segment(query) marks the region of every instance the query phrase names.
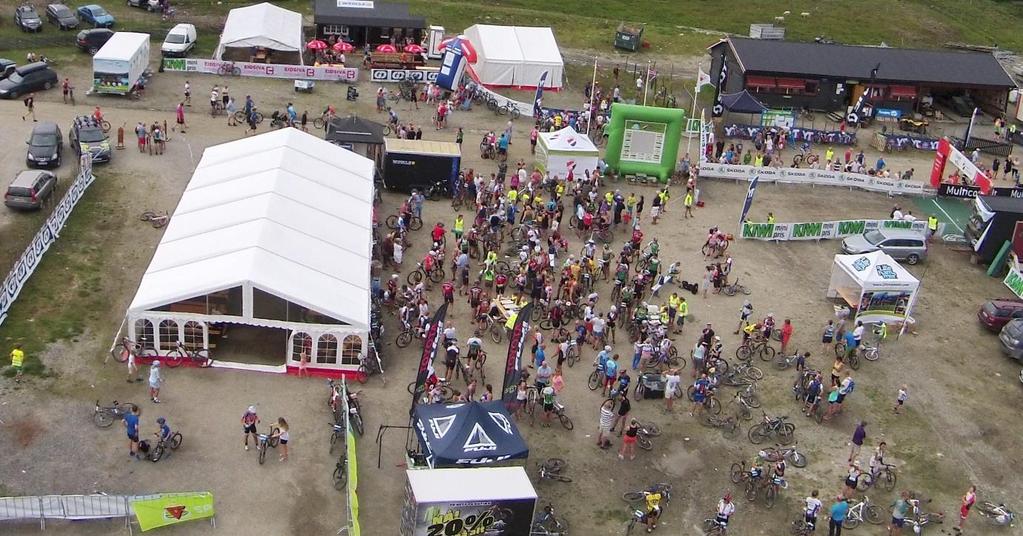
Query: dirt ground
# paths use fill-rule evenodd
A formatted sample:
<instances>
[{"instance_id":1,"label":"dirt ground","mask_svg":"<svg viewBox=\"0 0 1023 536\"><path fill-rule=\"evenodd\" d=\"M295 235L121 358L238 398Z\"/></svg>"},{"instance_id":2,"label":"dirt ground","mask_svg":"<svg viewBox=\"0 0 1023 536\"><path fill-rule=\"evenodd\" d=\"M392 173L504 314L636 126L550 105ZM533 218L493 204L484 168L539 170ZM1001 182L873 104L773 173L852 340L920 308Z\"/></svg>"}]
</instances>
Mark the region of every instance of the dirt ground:
<instances>
[{"instance_id":1,"label":"dirt ground","mask_svg":"<svg viewBox=\"0 0 1023 536\"><path fill-rule=\"evenodd\" d=\"M90 422L93 400L145 401L144 387L125 383L123 369L102 359L160 235L135 219L143 209L172 210L205 146L241 137L241 130L204 116L207 87L224 80L209 76L191 77L194 102L186 135L174 131L165 156L139 155L132 146L130 128L138 121L169 120L186 76L166 72L155 77L143 102L81 96L76 111L59 103L59 92L39 94L38 116L67 126L72 116L100 104L113 125L127 124L129 149L117 152L109 168L97 168L97 177L112 182L86 195L101 195L117 224L99 236L113 261L102 274L111 291L108 308L79 340L54 346L43 359L58 376L20 386L0 379L0 491L7 494L88 493L146 493L156 491L211 490L216 498L218 533L330 534L345 523L345 499L329 485L335 459L328 454L329 418L321 381L219 370L170 370L162 404L142 403L146 434L159 414L185 435L184 446L172 459L155 464L128 461L121 429L97 430ZM733 534L770 535L785 533L803 497L816 487L825 498L838 492L855 420L868 420L868 446L886 439L899 470L899 484L934 497L934 508L953 512L968 484L977 483L982 500L1023 497L1023 486L1006 470L1020 465L1018 365L1002 357L996 338L979 328L974 314L982 300L1010 293L960 254L935 245L928 261L909 269L922 281L916 332L884 345L881 361L863 365L845 414L823 428L799 416L788 392L791 375L770 370L761 387L768 415L792 415L799 445L811 460L807 469L789 468L789 487L773 510L739 500ZM527 467L535 476L535 462L553 456L567 458L574 483L538 482L540 498L553 502L578 534L621 534L628 514L620 493L666 479L677 490L663 517L662 533L692 535L725 490L735 490L726 475L731 462L751 458L756 450L743 435L731 442L695 423L682 403L668 416L654 400L635 403L634 415L657 423L666 431L650 452L640 451L636 461L622 461L593 445L600 396L584 387L594 353L586 350L582 361L565 373L567 386L562 398L576 424L574 431L519 424L532 452ZM811 366L825 368L832 360L820 354L819 329L832 315L832 304L824 297L837 242L764 243L733 242L736 275L754 290L751 299L758 317L770 312L795 323L794 348L812 351ZM361 520L365 534L396 534L403 493L404 432L394 429L383 436L378 470L376 432L380 424L405 425L408 421L407 383L413 379L418 349L392 346L397 324L388 316L383 379L374 377L362 388L368 435L359 441ZM703 261L699 248L710 225L733 230L746 187L728 182L704 181L700 186L705 204L692 220L682 220L677 191L661 224L643 226L648 237L659 237L665 262L682 261L684 279L701 280ZM772 210L781 221L883 217L895 201L880 195L840 189L766 185L759 189L752 213L756 220ZM231 92L237 99L251 93L264 113L291 101L314 114L331 100L343 111L374 117L368 84L359 86L363 96L355 106L343 100L345 85L321 84L313 95L295 95L287 82L230 79ZM291 460L283 465L272 459L263 467L241 448L238 419L248 404L257 404L264 422L285 415L293 433ZM732 334L742 299L713 295L689 298L693 320L675 342L684 350L694 345L701 323L712 322L731 356L739 339ZM21 168L23 141L31 126L20 121L21 102L0 102L4 144L0 148L0 175L7 176ZM466 128L465 166L491 172L475 152L476 139L504 122L484 110L453 116L452 125ZM0 210L0 236L27 237L39 223ZM119 531L117 523L57 525L56 534L111 534ZM454 140L454 129L433 131L425 109L417 113L402 109L402 119L413 116L427 139ZM527 122L516 123L510 159L528 158ZM428 203L423 221L451 223L453 213L445 202ZM890 412L897 387L904 382L911 388L907 413L896 418ZM406 270L425 253L427 230L422 230L406 256ZM464 301L448 312L463 338L469 331ZM84 88L89 70L77 65L60 69ZM206 524L164 529L167 534L207 534ZM487 362L487 380L500 385L500 357ZM393 213L402 197L387 193L379 214ZM37 533L37 526L5 526L12 535ZM3 240L4 256L21 251L19 240ZM980 519L970 519L971 534L984 534ZM926 155L905 163L927 170ZM629 355L629 347L620 336L614 351ZM487 344L492 356L502 356L506 346ZM619 186L650 197L653 188ZM870 498L886 508L893 493ZM859 532L880 535L884 528L870 527ZM66 163L61 178L72 175Z\"/></svg>"}]
</instances>

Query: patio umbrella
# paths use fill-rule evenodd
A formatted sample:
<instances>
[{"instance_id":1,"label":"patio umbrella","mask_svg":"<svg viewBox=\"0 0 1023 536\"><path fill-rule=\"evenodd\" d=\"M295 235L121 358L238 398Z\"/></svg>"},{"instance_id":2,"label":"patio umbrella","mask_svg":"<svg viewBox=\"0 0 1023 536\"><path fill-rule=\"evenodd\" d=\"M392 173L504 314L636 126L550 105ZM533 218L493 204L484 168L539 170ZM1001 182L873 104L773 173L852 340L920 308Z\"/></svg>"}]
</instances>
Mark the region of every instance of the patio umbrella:
<instances>
[{"instance_id":1,"label":"patio umbrella","mask_svg":"<svg viewBox=\"0 0 1023 536\"><path fill-rule=\"evenodd\" d=\"M306 44L306 48L310 50L316 51L320 51L324 50L328 48L328 44L320 39L315 39Z\"/></svg>"},{"instance_id":2,"label":"patio umbrella","mask_svg":"<svg viewBox=\"0 0 1023 536\"><path fill-rule=\"evenodd\" d=\"M382 44L376 47L376 52L387 53L394 53L398 51L394 45L386 44Z\"/></svg>"},{"instance_id":3,"label":"patio umbrella","mask_svg":"<svg viewBox=\"0 0 1023 536\"><path fill-rule=\"evenodd\" d=\"M425 49L421 46L417 44L409 44L403 47L403 51L407 53L418 54L422 53Z\"/></svg>"},{"instance_id":4,"label":"patio umbrella","mask_svg":"<svg viewBox=\"0 0 1023 536\"><path fill-rule=\"evenodd\" d=\"M354 46L347 42L343 41L339 41L333 45L332 49L336 52L348 53L354 51Z\"/></svg>"}]
</instances>

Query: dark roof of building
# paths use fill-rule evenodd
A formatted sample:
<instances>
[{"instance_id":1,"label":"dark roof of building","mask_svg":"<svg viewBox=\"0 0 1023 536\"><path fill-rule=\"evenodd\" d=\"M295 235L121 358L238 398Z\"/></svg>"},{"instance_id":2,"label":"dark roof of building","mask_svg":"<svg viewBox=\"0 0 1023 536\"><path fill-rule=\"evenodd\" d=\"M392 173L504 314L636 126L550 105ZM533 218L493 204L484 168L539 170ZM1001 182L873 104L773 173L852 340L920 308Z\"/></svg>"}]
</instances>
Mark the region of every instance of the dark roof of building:
<instances>
[{"instance_id":1,"label":"dark roof of building","mask_svg":"<svg viewBox=\"0 0 1023 536\"><path fill-rule=\"evenodd\" d=\"M351 115L346 117L336 117L330 120L326 127L325 139L333 143L355 143L380 144L384 143L383 125Z\"/></svg>"},{"instance_id":2,"label":"dark roof of building","mask_svg":"<svg viewBox=\"0 0 1023 536\"><path fill-rule=\"evenodd\" d=\"M991 53L966 51L910 49L740 38L733 37L714 45L710 49L716 49L726 43L730 44L744 71L762 72L801 76L813 76L869 80L873 69L877 67L876 80L881 82L932 83L966 86L1015 87L1015 83Z\"/></svg>"},{"instance_id":3,"label":"dark roof of building","mask_svg":"<svg viewBox=\"0 0 1023 536\"><path fill-rule=\"evenodd\" d=\"M339 7L340 0L316 0L314 7L314 20L316 24L341 24L349 26L389 27L404 28L426 28L426 21L424 17L410 15L408 11L408 5L403 3L391 3L376 1L372 2L373 8L345 7Z\"/></svg>"}]
</instances>

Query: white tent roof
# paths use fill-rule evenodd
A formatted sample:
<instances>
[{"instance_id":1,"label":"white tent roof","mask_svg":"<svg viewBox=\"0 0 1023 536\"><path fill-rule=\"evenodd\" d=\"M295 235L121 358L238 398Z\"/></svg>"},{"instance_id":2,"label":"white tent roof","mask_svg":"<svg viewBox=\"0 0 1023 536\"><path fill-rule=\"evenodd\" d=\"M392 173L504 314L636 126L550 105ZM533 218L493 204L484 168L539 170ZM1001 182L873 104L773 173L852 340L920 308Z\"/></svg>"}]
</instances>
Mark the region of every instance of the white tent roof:
<instances>
[{"instance_id":1,"label":"white tent roof","mask_svg":"<svg viewBox=\"0 0 1023 536\"><path fill-rule=\"evenodd\" d=\"M888 255L880 250L870 253L854 255L835 255L835 264L839 266L851 277L860 284L864 291L878 289L915 289L919 284L918 280Z\"/></svg>"},{"instance_id":2,"label":"white tent roof","mask_svg":"<svg viewBox=\"0 0 1023 536\"><path fill-rule=\"evenodd\" d=\"M580 134L571 127L566 127L554 132L544 132L540 133L540 138L550 152L574 153L599 155L599 150L588 137Z\"/></svg>"},{"instance_id":3,"label":"white tent roof","mask_svg":"<svg viewBox=\"0 0 1023 536\"><path fill-rule=\"evenodd\" d=\"M303 51L302 34L302 18L301 14L278 7L269 3L263 3L230 10L220 40L217 51L218 58L225 47L261 47L279 51L298 52Z\"/></svg>"},{"instance_id":4,"label":"white tent roof","mask_svg":"<svg viewBox=\"0 0 1023 536\"><path fill-rule=\"evenodd\" d=\"M473 68L483 85L535 87L543 71L549 71L546 87L561 88L563 73L563 60L551 28L547 27L526 27L498 26L477 24L466 29L464 34L473 45L479 58Z\"/></svg>"},{"instance_id":5,"label":"white tent roof","mask_svg":"<svg viewBox=\"0 0 1023 536\"><path fill-rule=\"evenodd\" d=\"M371 231L374 162L309 134L290 128L207 148L180 201L129 308L129 312L139 312L216 291L249 284L271 294L357 327L369 327Z\"/></svg>"}]
</instances>

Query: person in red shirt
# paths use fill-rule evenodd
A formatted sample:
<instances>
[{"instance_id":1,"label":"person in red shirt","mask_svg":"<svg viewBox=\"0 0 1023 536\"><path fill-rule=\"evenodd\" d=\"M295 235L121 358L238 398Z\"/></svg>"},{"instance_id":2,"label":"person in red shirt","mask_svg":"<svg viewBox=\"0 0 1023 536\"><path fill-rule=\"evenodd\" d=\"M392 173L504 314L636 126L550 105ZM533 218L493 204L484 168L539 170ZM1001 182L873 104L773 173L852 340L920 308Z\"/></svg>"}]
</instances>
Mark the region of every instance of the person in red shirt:
<instances>
[{"instance_id":1,"label":"person in red shirt","mask_svg":"<svg viewBox=\"0 0 1023 536\"><path fill-rule=\"evenodd\" d=\"M643 237L643 233L638 225L634 229L631 240L634 249L639 249L641 245Z\"/></svg>"},{"instance_id":2,"label":"person in red shirt","mask_svg":"<svg viewBox=\"0 0 1023 536\"><path fill-rule=\"evenodd\" d=\"M438 243L442 241L444 237L445 233L444 224L439 221L435 226L431 232L431 237L434 243Z\"/></svg>"},{"instance_id":3,"label":"person in red shirt","mask_svg":"<svg viewBox=\"0 0 1023 536\"><path fill-rule=\"evenodd\" d=\"M453 281L444 281L442 285L442 291L444 302L453 306L454 300L454 286Z\"/></svg>"},{"instance_id":4,"label":"person in red shirt","mask_svg":"<svg viewBox=\"0 0 1023 536\"><path fill-rule=\"evenodd\" d=\"M423 260L423 268L428 276L433 270L434 265L435 261L435 252L429 251Z\"/></svg>"},{"instance_id":5,"label":"person in red shirt","mask_svg":"<svg viewBox=\"0 0 1023 536\"><path fill-rule=\"evenodd\" d=\"M781 342L781 352L784 357L787 350L789 342L791 338L793 331L793 327L790 319L785 319L783 326L781 330L782 337Z\"/></svg>"},{"instance_id":6,"label":"person in red shirt","mask_svg":"<svg viewBox=\"0 0 1023 536\"><path fill-rule=\"evenodd\" d=\"M593 216L588 210L584 215L582 223L583 229L587 231L591 228L592 224Z\"/></svg>"},{"instance_id":7,"label":"person in red shirt","mask_svg":"<svg viewBox=\"0 0 1023 536\"><path fill-rule=\"evenodd\" d=\"M508 278L504 273L500 273L496 277L495 282L496 290L496 294L503 295L507 284Z\"/></svg>"}]
</instances>

